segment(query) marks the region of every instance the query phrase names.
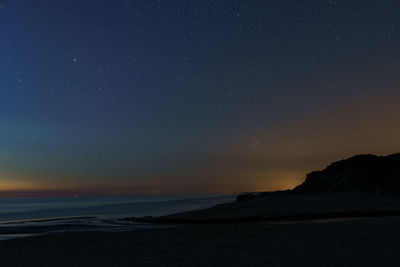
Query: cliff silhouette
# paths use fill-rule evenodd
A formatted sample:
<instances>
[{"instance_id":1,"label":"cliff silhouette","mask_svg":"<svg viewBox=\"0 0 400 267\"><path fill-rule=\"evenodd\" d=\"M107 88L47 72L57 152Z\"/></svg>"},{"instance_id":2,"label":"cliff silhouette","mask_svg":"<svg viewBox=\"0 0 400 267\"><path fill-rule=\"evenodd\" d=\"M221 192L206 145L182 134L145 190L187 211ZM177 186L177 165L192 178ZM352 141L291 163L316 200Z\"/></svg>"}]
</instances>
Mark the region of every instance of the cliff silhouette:
<instances>
[{"instance_id":1,"label":"cliff silhouette","mask_svg":"<svg viewBox=\"0 0 400 267\"><path fill-rule=\"evenodd\" d=\"M157 223L231 223L270 221L292 221L337 218L351 218L400 216L400 160L400 153L387 156L359 155L333 163L323 170L311 172L307 176L304 182L291 190L268 192L251 192L238 195L235 202L223 203L209 208L158 217L132 218L125 218L129 221Z\"/></svg>"},{"instance_id":2,"label":"cliff silhouette","mask_svg":"<svg viewBox=\"0 0 400 267\"><path fill-rule=\"evenodd\" d=\"M306 178L305 182L294 188L290 193L299 194L315 194L334 193L356 191L376 192L378 194L396 194L400 193L400 153L387 156L363 155L358 155L345 160L338 161L333 163L323 170L309 173Z\"/></svg>"}]
</instances>

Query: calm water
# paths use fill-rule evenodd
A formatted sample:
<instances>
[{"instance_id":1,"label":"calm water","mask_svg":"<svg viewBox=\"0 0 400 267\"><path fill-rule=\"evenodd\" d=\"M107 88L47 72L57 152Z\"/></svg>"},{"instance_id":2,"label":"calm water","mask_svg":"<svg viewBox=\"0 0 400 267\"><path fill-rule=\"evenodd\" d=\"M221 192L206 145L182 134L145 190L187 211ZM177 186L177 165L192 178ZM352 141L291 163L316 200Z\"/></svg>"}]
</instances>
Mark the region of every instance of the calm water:
<instances>
[{"instance_id":1,"label":"calm water","mask_svg":"<svg viewBox=\"0 0 400 267\"><path fill-rule=\"evenodd\" d=\"M219 203L233 201L236 196L230 195L182 195L180 196L139 196L117 197L42 198L20 199L0 199L0 240L5 239L28 235L64 231L79 231L96 230L119 231L130 230L149 226L120 221L117 219L126 217L157 216L197 209L206 208Z\"/></svg>"}]
</instances>

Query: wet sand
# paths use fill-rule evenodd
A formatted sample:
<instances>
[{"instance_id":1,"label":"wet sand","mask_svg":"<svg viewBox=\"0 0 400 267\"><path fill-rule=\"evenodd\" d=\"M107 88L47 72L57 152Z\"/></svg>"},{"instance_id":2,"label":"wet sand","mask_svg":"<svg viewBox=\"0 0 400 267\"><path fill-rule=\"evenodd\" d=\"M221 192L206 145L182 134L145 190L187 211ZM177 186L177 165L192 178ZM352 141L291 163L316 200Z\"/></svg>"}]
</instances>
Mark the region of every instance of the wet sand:
<instances>
[{"instance_id":1,"label":"wet sand","mask_svg":"<svg viewBox=\"0 0 400 267\"><path fill-rule=\"evenodd\" d=\"M117 232L65 232L0 241L0 266L398 266L397 256L400 252L400 216L395 216L399 211L399 198L380 198L344 196L336 197L324 197L299 197L265 198L235 203L222 204L206 210L189 212L163 217L196 221L203 220L211 220L200 223L172 224L163 224L167 228L149 228L135 231ZM234 223L219 221L212 224L212 220L228 218L233 221L250 216L294 216L307 213L312 214L320 214L319 218L300 220L284 220L244 222L239 220ZM324 218L324 214L336 212L351 214L384 212L386 216L373 218L365 216L361 219L351 215L345 218L336 217Z\"/></svg>"},{"instance_id":2,"label":"wet sand","mask_svg":"<svg viewBox=\"0 0 400 267\"><path fill-rule=\"evenodd\" d=\"M283 224L263 223L215 225L210 224L194 225L164 229L156 229L114 233L100 232L64 233L8 240L0 242L0 266L398 266L398 255L400 251L400 217L377 218L325 223L299 223Z\"/></svg>"}]
</instances>

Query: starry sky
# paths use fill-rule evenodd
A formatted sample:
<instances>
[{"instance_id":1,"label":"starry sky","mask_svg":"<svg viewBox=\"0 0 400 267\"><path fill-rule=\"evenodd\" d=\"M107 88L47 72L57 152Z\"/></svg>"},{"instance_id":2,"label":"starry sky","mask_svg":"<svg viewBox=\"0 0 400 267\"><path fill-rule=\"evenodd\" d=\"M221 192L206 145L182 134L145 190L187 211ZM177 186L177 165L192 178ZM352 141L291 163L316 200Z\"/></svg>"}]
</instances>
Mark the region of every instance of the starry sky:
<instances>
[{"instance_id":1,"label":"starry sky","mask_svg":"<svg viewBox=\"0 0 400 267\"><path fill-rule=\"evenodd\" d=\"M400 152L400 18L400 2L390 0L309 0L255 0L251 1L235 0L40 0L0 0L0 197L33 196L148 194L226 193L283 189L291 188L304 180L307 172L323 168L330 162L361 153L387 154Z\"/></svg>"}]
</instances>

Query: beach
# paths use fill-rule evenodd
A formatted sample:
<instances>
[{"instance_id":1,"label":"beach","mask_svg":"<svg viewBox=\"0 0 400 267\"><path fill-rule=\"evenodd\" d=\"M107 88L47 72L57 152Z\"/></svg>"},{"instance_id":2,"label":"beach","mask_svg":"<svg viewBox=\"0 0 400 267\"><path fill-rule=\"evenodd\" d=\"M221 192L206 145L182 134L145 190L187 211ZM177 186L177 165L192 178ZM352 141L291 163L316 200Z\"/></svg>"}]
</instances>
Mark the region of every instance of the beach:
<instances>
[{"instance_id":1,"label":"beach","mask_svg":"<svg viewBox=\"0 0 400 267\"><path fill-rule=\"evenodd\" d=\"M79 232L88 231L106 231L110 232L125 231L147 228L156 226L140 223L133 223L119 219L132 216L145 216L149 215L156 216L178 213L185 211L202 209L213 206L216 204L234 200L234 195L181 195L167 196L137 196L115 197L97 197L63 198L7 199L0 199L0 240L24 236L63 232L64 231L75 231Z\"/></svg>"},{"instance_id":2,"label":"beach","mask_svg":"<svg viewBox=\"0 0 400 267\"><path fill-rule=\"evenodd\" d=\"M321 222L220 224L190 225L160 229L151 229L127 232L86 232L62 233L13 239L0 242L0 266L7 266L384 266L398 266L397 256L400 251L400 218L396 217L382 218L356 219L347 221Z\"/></svg>"},{"instance_id":3,"label":"beach","mask_svg":"<svg viewBox=\"0 0 400 267\"><path fill-rule=\"evenodd\" d=\"M0 241L0 266L383 266L397 266L396 256L400 251L400 217L397 213L399 200L394 197L375 198L370 195L337 195L335 196L306 196L262 197L247 201L223 203L210 208L158 217L128 218L116 221L122 224L136 226L122 231L110 231L110 229L97 229L76 231L72 229L60 229L43 234ZM243 218L257 218L257 220L243 220ZM308 217L298 217L307 213ZM140 228L137 223L142 223Z\"/></svg>"}]
</instances>

